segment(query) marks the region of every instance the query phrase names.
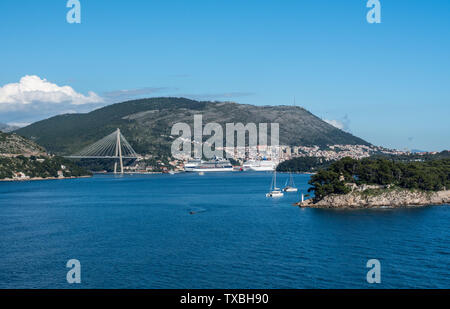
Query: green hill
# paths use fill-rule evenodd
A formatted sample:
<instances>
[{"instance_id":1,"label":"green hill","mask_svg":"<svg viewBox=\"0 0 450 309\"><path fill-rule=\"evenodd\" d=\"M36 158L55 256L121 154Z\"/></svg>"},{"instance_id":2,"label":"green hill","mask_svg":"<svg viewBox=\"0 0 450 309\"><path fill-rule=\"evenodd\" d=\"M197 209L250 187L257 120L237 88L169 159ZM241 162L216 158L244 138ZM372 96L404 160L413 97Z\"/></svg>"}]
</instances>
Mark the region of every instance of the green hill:
<instances>
[{"instance_id":1,"label":"green hill","mask_svg":"<svg viewBox=\"0 0 450 309\"><path fill-rule=\"evenodd\" d=\"M21 155L19 154L26 155L45 155L46 152L44 148L38 145L32 141L26 139L16 134L11 134L0 132L0 155Z\"/></svg>"},{"instance_id":2,"label":"green hill","mask_svg":"<svg viewBox=\"0 0 450 309\"><path fill-rule=\"evenodd\" d=\"M90 175L86 170L70 160L59 157L51 156L47 155L46 150L42 147L33 142L16 134L0 133L0 180L9 179L18 179L20 173L24 178L21 179L33 178L66 177L76 177ZM58 172L62 173L62 176L58 175Z\"/></svg>"},{"instance_id":3,"label":"green hill","mask_svg":"<svg viewBox=\"0 0 450 309\"><path fill-rule=\"evenodd\" d=\"M302 108L293 106L256 106L225 102L202 102L181 98L151 98L131 101L110 105L86 114L67 114L50 118L20 129L15 132L44 146L51 152L62 155L71 154L113 132L116 128L120 128L124 135L136 151L141 154L170 155L170 146L173 140L170 136L172 125L178 122L184 122L192 125L195 114L203 114L203 123L216 122L225 127L225 123L271 123L276 122L280 124L280 144L287 145L315 145L324 146L328 144L353 144L370 145L365 141L332 126Z\"/></svg>"}]
</instances>

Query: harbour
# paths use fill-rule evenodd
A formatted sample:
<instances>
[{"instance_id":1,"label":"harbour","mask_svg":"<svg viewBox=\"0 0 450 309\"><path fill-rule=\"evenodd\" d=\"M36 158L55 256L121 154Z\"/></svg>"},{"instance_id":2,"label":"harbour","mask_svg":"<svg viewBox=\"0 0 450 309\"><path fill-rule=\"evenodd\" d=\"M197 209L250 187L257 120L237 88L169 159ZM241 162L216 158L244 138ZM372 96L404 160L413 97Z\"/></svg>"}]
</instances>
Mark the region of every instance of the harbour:
<instances>
[{"instance_id":1,"label":"harbour","mask_svg":"<svg viewBox=\"0 0 450 309\"><path fill-rule=\"evenodd\" d=\"M448 249L450 206L443 206L414 209L340 210L304 209L292 206L307 189L310 175L292 174L298 193L286 193L280 199L265 198L272 176L271 172L224 173L183 173L172 175L95 175L89 178L42 182L13 182L0 184L0 231L2 235L0 265L0 288L67 288L65 264L70 257L80 260L83 271L82 288L338 288L344 286L351 288L374 288L364 279L367 271L365 264L369 258L379 258L383 264L383 281L377 288L448 288L450 253ZM277 177L282 185L289 179L289 174L279 173Z\"/></svg>"}]
</instances>

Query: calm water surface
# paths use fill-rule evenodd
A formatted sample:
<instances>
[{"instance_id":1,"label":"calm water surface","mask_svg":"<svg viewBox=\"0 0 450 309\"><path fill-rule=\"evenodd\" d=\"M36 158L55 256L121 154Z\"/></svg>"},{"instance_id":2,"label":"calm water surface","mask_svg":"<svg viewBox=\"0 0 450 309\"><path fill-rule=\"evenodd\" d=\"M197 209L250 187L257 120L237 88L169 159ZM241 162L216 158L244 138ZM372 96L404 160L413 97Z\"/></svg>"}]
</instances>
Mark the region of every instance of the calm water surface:
<instances>
[{"instance_id":1,"label":"calm water surface","mask_svg":"<svg viewBox=\"0 0 450 309\"><path fill-rule=\"evenodd\" d=\"M142 176L96 176L91 179L10 183L0 183L0 288L74 288L66 283L66 262L73 258L80 260L82 269L82 288L393 288L450 288L450 206L439 206L415 209L339 210L301 209L291 204L299 199L299 194L291 193L278 200L266 199L265 194L270 187L271 175L266 173L220 173L201 176L194 174ZM374 286L366 282L366 262L373 258L380 259L382 283ZM305 192L309 175L294 175L297 186ZM278 177L283 184L288 176L283 174Z\"/></svg>"}]
</instances>

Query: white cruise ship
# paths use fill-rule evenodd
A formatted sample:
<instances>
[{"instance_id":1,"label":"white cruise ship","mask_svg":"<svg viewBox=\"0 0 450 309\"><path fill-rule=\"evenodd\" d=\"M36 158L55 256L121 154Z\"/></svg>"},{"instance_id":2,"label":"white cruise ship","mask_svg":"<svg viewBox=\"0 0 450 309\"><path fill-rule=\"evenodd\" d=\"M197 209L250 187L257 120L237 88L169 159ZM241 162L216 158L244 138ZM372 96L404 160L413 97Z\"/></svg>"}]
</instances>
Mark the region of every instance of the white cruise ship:
<instances>
[{"instance_id":1,"label":"white cruise ship","mask_svg":"<svg viewBox=\"0 0 450 309\"><path fill-rule=\"evenodd\" d=\"M274 161L270 160L250 160L246 162L245 162L243 166L244 171L274 171L277 165L278 164Z\"/></svg>"},{"instance_id":2,"label":"white cruise ship","mask_svg":"<svg viewBox=\"0 0 450 309\"><path fill-rule=\"evenodd\" d=\"M195 160L189 161L185 166L185 171L188 172L231 172L233 171L233 167L229 161L230 160L220 159L216 159L209 161Z\"/></svg>"},{"instance_id":3,"label":"white cruise ship","mask_svg":"<svg viewBox=\"0 0 450 309\"><path fill-rule=\"evenodd\" d=\"M189 160L184 166L185 173L186 172L194 172L194 169L199 166L202 162L203 161L199 159L195 159L193 160Z\"/></svg>"}]
</instances>

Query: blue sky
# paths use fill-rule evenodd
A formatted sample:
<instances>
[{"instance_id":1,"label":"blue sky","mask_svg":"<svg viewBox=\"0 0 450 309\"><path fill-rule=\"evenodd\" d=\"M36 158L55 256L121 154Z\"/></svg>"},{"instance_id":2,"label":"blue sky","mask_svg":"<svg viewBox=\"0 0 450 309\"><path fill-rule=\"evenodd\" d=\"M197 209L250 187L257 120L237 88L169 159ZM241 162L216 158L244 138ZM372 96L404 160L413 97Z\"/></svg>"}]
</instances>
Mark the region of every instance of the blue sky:
<instances>
[{"instance_id":1,"label":"blue sky","mask_svg":"<svg viewBox=\"0 0 450 309\"><path fill-rule=\"evenodd\" d=\"M346 130L374 144L394 148L412 148L428 150L449 149L450 113L450 1L381 0L382 24L369 24L366 20L366 0L330 1L267 1L239 0L129 1L81 0L82 24L66 23L66 0L1 0L0 5L0 87L20 82L24 76L35 76L57 86L70 86L76 93L57 96L52 103L34 102L35 98L3 99L0 89L0 122L27 123L63 112L87 111L102 105L134 97L183 96L204 100L226 100L258 105L290 105L294 101L323 119L332 120Z\"/></svg>"}]
</instances>

